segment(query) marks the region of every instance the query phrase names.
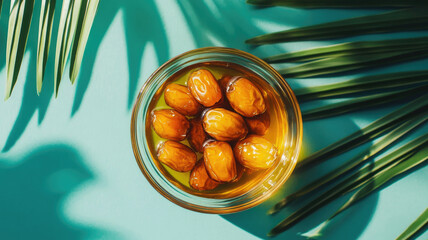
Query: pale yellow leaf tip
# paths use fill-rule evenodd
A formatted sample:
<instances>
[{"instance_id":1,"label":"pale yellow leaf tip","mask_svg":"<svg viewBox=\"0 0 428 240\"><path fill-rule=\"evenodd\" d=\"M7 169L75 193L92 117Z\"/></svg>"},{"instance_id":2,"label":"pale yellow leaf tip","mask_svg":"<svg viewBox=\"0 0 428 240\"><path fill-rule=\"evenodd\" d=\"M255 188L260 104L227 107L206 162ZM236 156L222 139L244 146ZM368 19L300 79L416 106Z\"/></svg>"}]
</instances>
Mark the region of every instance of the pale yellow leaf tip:
<instances>
[{"instance_id":1,"label":"pale yellow leaf tip","mask_svg":"<svg viewBox=\"0 0 428 240\"><path fill-rule=\"evenodd\" d=\"M40 96L40 94L42 87L41 85L37 84L37 95Z\"/></svg>"}]
</instances>

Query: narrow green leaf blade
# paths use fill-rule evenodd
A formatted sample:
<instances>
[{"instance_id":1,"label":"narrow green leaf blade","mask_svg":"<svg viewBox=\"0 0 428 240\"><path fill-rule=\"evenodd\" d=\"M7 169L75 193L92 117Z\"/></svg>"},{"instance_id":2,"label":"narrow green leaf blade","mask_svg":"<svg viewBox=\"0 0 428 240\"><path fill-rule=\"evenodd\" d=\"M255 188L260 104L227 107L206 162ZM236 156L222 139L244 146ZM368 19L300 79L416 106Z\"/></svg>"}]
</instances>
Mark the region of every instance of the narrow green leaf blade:
<instances>
[{"instance_id":1,"label":"narrow green leaf blade","mask_svg":"<svg viewBox=\"0 0 428 240\"><path fill-rule=\"evenodd\" d=\"M363 168L318 197L303 207L294 212L288 217L275 226L268 235L271 236L276 235L286 230L294 225L323 206L343 195L354 190L362 185L378 174L387 171L406 159L416 151L427 146L428 142L428 133L410 142L384 157Z\"/></svg>"},{"instance_id":2,"label":"narrow green leaf blade","mask_svg":"<svg viewBox=\"0 0 428 240\"><path fill-rule=\"evenodd\" d=\"M316 25L292 29L263 35L247 40L246 43L256 45L269 44L283 42L314 40L322 40L347 37L352 36L366 34L382 33L400 31L410 31L428 29L428 12L425 7L418 7L409 9L401 10L361 17L353 18Z\"/></svg>"},{"instance_id":3,"label":"narrow green leaf blade","mask_svg":"<svg viewBox=\"0 0 428 240\"><path fill-rule=\"evenodd\" d=\"M42 0L41 10L39 24L38 42L37 59L37 65L36 69L37 75L36 82L37 80L37 93L40 94L42 86L46 64L48 58L51 38L52 26L54 15L56 0Z\"/></svg>"},{"instance_id":4,"label":"narrow green leaf blade","mask_svg":"<svg viewBox=\"0 0 428 240\"><path fill-rule=\"evenodd\" d=\"M395 177L406 172L419 165L427 161L428 159L428 147L425 147L414 155L404 161L400 163L396 166L381 173L375 176L368 181L354 194L353 194L351 198L336 211L328 220L332 219L339 214L350 207L370 194L377 189L381 187Z\"/></svg>"},{"instance_id":5,"label":"narrow green leaf blade","mask_svg":"<svg viewBox=\"0 0 428 240\"><path fill-rule=\"evenodd\" d=\"M63 0L61 13L59 25L58 29L58 33L56 47L55 61L54 80L54 84L55 96L57 96L58 92L59 85L61 80L63 71L65 66L66 52L66 47L67 43L66 42L68 38L71 19L73 2L72 0Z\"/></svg>"},{"instance_id":6,"label":"narrow green leaf blade","mask_svg":"<svg viewBox=\"0 0 428 240\"><path fill-rule=\"evenodd\" d=\"M351 55L355 55L379 53L394 52L398 49L401 51L411 49L420 48L428 45L428 37L419 37L417 38L410 38L387 40L365 41L353 42L349 42L320 47L276 55L264 58L265 61L270 63L293 62L302 62L315 60L324 58Z\"/></svg>"},{"instance_id":7,"label":"narrow green leaf blade","mask_svg":"<svg viewBox=\"0 0 428 240\"><path fill-rule=\"evenodd\" d=\"M247 3L258 6L280 6L296 8L368 8L397 7L411 7L421 5L427 5L427 3L423 1L419 0L410 0L406 1L398 0L379 0L375 1L365 0L354 1L340 0L320 0L316 1L308 0L247 0Z\"/></svg>"},{"instance_id":8,"label":"narrow green leaf blade","mask_svg":"<svg viewBox=\"0 0 428 240\"><path fill-rule=\"evenodd\" d=\"M73 0L73 3L71 11L71 17L69 29L69 33L67 36L66 42L66 46L65 50L66 50L65 58L67 59L71 50L72 43L76 33L76 31L79 25L80 15L81 17L81 12L85 12L86 6L88 0Z\"/></svg>"},{"instance_id":9,"label":"narrow green leaf blade","mask_svg":"<svg viewBox=\"0 0 428 240\"><path fill-rule=\"evenodd\" d=\"M7 42L6 55L6 63L7 75L6 88L5 101L9 98L16 83L22 61L25 51L26 45L31 23L32 13L33 15L34 0L16 0L12 3L10 12L9 21Z\"/></svg>"},{"instance_id":10,"label":"narrow green leaf blade","mask_svg":"<svg viewBox=\"0 0 428 240\"><path fill-rule=\"evenodd\" d=\"M360 145L380 135L386 131L393 128L399 124L420 113L425 113L428 109L428 94L425 94L404 106L377 120L365 127L342 139L320 150L298 162L296 168L301 170L310 166L347 151Z\"/></svg>"},{"instance_id":11,"label":"narrow green leaf blade","mask_svg":"<svg viewBox=\"0 0 428 240\"><path fill-rule=\"evenodd\" d=\"M63 3L61 13L56 49L55 68L54 82L55 84L55 96L57 96L59 86L65 66L69 53L71 49L71 45L74 37L78 21L79 12L80 12L82 4L82 0L64 0Z\"/></svg>"},{"instance_id":12,"label":"narrow green leaf blade","mask_svg":"<svg viewBox=\"0 0 428 240\"><path fill-rule=\"evenodd\" d=\"M367 69L386 66L413 60L422 59L428 57L428 45L420 49L416 49L402 50L389 53L361 54L356 55L340 56L332 58L326 58L310 62L287 68L279 69L278 72L288 78L301 78L316 77L331 74L345 73L351 71Z\"/></svg>"},{"instance_id":13,"label":"narrow green leaf blade","mask_svg":"<svg viewBox=\"0 0 428 240\"><path fill-rule=\"evenodd\" d=\"M300 102L331 97L336 97L350 94L368 92L366 91L399 87L428 82L428 71L409 71L405 72L397 72L385 74L372 75L356 78L348 81L314 87L309 87L295 90L294 92L299 101Z\"/></svg>"},{"instance_id":14,"label":"narrow green leaf blade","mask_svg":"<svg viewBox=\"0 0 428 240\"><path fill-rule=\"evenodd\" d=\"M362 152L324 176L310 183L299 190L287 196L272 207L268 212L268 214L272 214L276 213L283 208L289 203L309 194L318 191L323 187L333 182L343 176L347 174L359 165L365 162L378 154L378 153L397 141L399 139L428 120L428 116L423 113L409 120L387 134L380 140L366 150Z\"/></svg>"},{"instance_id":15,"label":"narrow green leaf blade","mask_svg":"<svg viewBox=\"0 0 428 240\"><path fill-rule=\"evenodd\" d=\"M428 207L402 234L395 239L398 240L406 240L410 239L418 232L428 225Z\"/></svg>"},{"instance_id":16,"label":"narrow green leaf blade","mask_svg":"<svg viewBox=\"0 0 428 240\"><path fill-rule=\"evenodd\" d=\"M71 54L70 67L70 79L72 83L74 83L79 71L83 57L84 52L89 36L90 31L99 5L99 0L89 0L87 8L85 12L84 11L84 16L81 28L78 28L78 31L76 31L76 36L74 40Z\"/></svg>"},{"instance_id":17,"label":"narrow green leaf blade","mask_svg":"<svg viewBox=\"0 0 428 240\"><path fill-rule=\"evenodd\" d=\"M408 89L398 90L390 92L370 95L368 96L356 97L349 100L320 107L312 109L302 111L302 117L304 121L314 120L329 117L335 116L359 110L381 105L393 102L404 100L428 92L428 84L423 86L419 86Z\"/></svg>"}]
</instances>

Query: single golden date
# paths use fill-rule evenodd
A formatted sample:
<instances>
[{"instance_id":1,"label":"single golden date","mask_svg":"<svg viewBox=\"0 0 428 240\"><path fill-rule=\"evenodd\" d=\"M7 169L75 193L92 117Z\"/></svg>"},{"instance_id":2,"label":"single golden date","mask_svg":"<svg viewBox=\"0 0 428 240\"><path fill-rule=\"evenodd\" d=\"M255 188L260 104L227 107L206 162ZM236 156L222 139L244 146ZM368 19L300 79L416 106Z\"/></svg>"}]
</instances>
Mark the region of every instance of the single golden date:
<instances>
[{"instance_id":1,"label":"single golden date","mask_svg":"<svg viewBox=\"0 0 428 240\"><path fill-rule=\"evenodd\" d=\"M166 139L180 141L186 139L187 132L190 126L189 122L186 117L174 110L168 109L164 109L158 110L153 111L152 116L152 125L156 133L161 137Z\"/></svg>"},{"instance_id":2,"label":"single golden date","mask_svg":"<svg viewBox=\"0 0 428 240\"><path fill-rule=\"evenodd\" d=\"M196 154L190 148L183 144L178 142L172 141L167 141L159 146L157 154L158 160L175 170L181 172L186 172L191 170L195 166L196 160Z\"/></svg>"},{"instance_id":3,"label":"single golden date","mask_svg":"<svg viewBox=\"0 0 428 240\"><path fill-rule=\"evenodd\" d=\"M247 168L256 170L261 169L266 169L272 166L276 159L278 155L278 151L276 147L270 142L266 139L260 136L254 135L250 135L245 139L238 142L234 148L234 152L237 159L243 166Z\"/></svg>"},{"instance_id":4,"label":"single golden date","mask_svg":"<svg viewBox=\"0 0 428 240\"><path fill-rule=\"evenodd\" d=\"M203 119L203 125L205 130L209 135L217 140L222 141L226 141L239 140L245 137L248 132L247 126L243 118L238 114L234 112L221 108L215 108L209 110L205 112Z\"/></svg>"},{"instance_id":5,"label":"single golden date","mask_svg":"<svg viewBox=\"0 0 428 240\"><path fill-rule=\"evenodd\" d=\"M182 85L171 83L166 87L164 95L165 101L167 105L173 108L180 113L187 116L193 116L198 114L201 110L201 106L192 95L188 89L188 88Z\"/></svg>"},{"instance_id":6,"label":"single golden date","mask_svg":"<svg viewBox=\"0 0 428 240\"><path fill-rule=\"evenodd\" d=\"M238 78L231 80L227 87L226 95L229 102L233 109L238 113L246 117L253 117L260 114L264 113L266 109L264 98L262 94L256 85L246 78Z\"/></svg>"},{"instance_id":7,"label":"single golden date","mask_svg":"<svg viewBox=\"0 0 428 240\"><path fill-rule=\"evenodd\" d=\"M206 107L210 107L214 105L222 99L223 95L220 87L217 81L214 77L211 72L207 70L202 69L196 71L191 74L188 80L187 84L190 91L197 101Z\"/></svg>"},{"instance_id":8,"label":"single golden date","mask_svg":"<svg viewBox=\"0 0 428 240\"><path fill-rule=\"evenodd\" d=\"M221 182L229 182L235 179L237 175L237 172L235 160L232 148L227 142L214 141L207 143L204 149L204 161L208 172L212 179Z\"/></svg>"}]
</instances>

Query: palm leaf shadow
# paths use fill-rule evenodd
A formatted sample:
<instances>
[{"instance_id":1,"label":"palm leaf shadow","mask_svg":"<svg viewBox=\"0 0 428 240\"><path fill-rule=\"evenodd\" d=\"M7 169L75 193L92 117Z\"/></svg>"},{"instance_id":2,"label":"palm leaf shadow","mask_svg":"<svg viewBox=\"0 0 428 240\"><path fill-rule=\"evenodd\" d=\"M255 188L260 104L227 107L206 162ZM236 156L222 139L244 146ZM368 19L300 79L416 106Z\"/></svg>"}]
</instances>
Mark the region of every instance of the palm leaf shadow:
<instances>
[{"instance_id":1,"label":"palm leaf shadow","mask_svg":"<svg viewBox=\"0 0 428 240\"><path fill-rule=\"evenodd\" d=\"M237 12L233 13L233 18L228 18L228 16L232 16L229 11L233 12L235 8L233 6L234 4L239 5L243 5L238 2L230 2L225 6L221 6L225 4L210 0L200 1L183 0L177 2L185 18L195 40L197 47L218 46L223 46L235 48L242 48L242 47L247 35L260 32L262 31L253 24L249 24L252 20Z\"/></svg>"},{"instance_id":2,"label":"palm leaf shadow","mask_svg":"<svg viewBox=\"0 0 428 240\"><path fill-rule=\"evenodd\" d=\"M116 233L70 220L63 210L64 202L75 190L83 184L93 181L94 177L92 173L85 165L81 155L77 150L65 144L50 144L38 147L30 151L22 158L18 159L12 158L4 159L0 157L0 181L9 183L0 185L0 230L3 239L81 239L90 236L104 236Z\"/></svg>"},{"instance_id":3,"label":"palm leaf shadow","mask_svg":"<svg viewBox=\"0 0 428 240\"><path fill-rule=\"evenodd\" d=\"M141 63L144 49L147 43L153 43L157 56L159 64L167 60L169 56L169 49L165 32L163 31L163 27L161 19L154 1L148 1L142 2L137 0L117 1L110 0L101 2L99 6L98 12L95 18L82 62L81 72L78 80L76 92L72 108L71 117L78 111L82 103L92 75L93 68L100 45L115 17L119 11L123 11L124 15L125 34L128 59L129 80L128 95L128 111L131 107L135 96L137 86L141 71ZM40 9L40 4L35 4L33 19L26 50L30 58L26 78L24 82L22 78L17 83L25 82L22 102L19 113L2 150L4 152L9 151L16 143L22 135L35 112L38 111L38 124L41 125L53 94L54 60L54 52L59 19L62 4L59 1L56 5L52 39L50 49L50 56L46 68L44 84L41 94L37 97L36 90L36 63L38 24ZM3 7L0 23L3 32L7 31L8 11L10 7L10 3L6 1ZM5 44L0 44L0 52L4 57L5 51ZM4 69L4 62L0 62L0 69ZM0 36L2 42L5 42L5 36Z\"/></svg>"},{"instance_id":4,"label":"palm leaf shadow","mask_svg":"<svg viewBox=\"0 0 428 240\"><path fill-rule=\"evenodd\" d=\"M123 13L128 62L129 79L128 96L128 109L130 109L134 99L138 81L141 73L141 63L145 46L149 43L153 44L156 51L159 65L169 58L169 49L166 35L163 29L162 21L157 8L153 1L140 1L136 0L118 1L105 1L100 4L97 15L94 21L84 58L82 63L81 74L79 77L72 112L72 117L78 110L83 100L83 98L89 84L89 80L92 75L93 66L100 44L113 20L118 12L122 11Z\"/></svg>"}]
</instances>

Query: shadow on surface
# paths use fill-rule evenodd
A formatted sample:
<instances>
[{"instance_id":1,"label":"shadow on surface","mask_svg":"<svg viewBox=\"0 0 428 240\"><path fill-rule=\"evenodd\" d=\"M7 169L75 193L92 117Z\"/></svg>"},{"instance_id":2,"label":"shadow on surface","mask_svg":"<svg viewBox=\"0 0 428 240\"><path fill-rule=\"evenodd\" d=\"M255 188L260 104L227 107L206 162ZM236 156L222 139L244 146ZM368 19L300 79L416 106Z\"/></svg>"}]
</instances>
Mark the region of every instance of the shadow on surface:
<instances>
[{"instance_id":1,"label":"shadow on surface","mask_svg":"<svg viewBox=\"0 0 428 240\"><path fill-rule=\"evenodd\" d=\"M197 48L213 46L219 46L235 48L247 51L254 50L254 47L244 44L245 40L250 36L264 33L256 23L260 19L256 16L247 17L251 13L244 3L239 1L210 0L200 1L184 0L177 2L195 41ZM272 14L271 16L261 15L270 21L276 22L283 21L290 17Z\"/></svg>"},{"instance_id":2,"label":"shadow on surface","mask_svg":"<svg viewBox=\"0 0 428 240\"><path fill-rule=\"evenodd\" d=\"M148 43L152 43L156 52L159 65L169 59L169 47L161 18L154 0L145 1L135 0L125 0L121 1L109 0L100 2L99 8L91 30L90 36L82 63L77 85L76 93L72 110L72 116L77 112L82 102L92 74L94 62L102 40L106 34L115 17L119 12L123 12L123 18L129 70L128 105L128 110L132 107L138 82L141 72L141 66L144 49Z\"/></svg>"},{"instance_id":3,"label":"shadow on surface","mask_svg":"<svg viewBox=\"0 0 428 240\"><path fill-rule=\"evenodd\" d=\"M101 236L102 230L82 225L68 219L64 214L64 201L68 195L81 185L94 177L83 163L83 159L76 150L66 145L56 144L54 145L46 145L35 149L21 159L0 159L0 201L0 231L3 239L81 239L90 236Z\"/></svg>"}]
</instances>

